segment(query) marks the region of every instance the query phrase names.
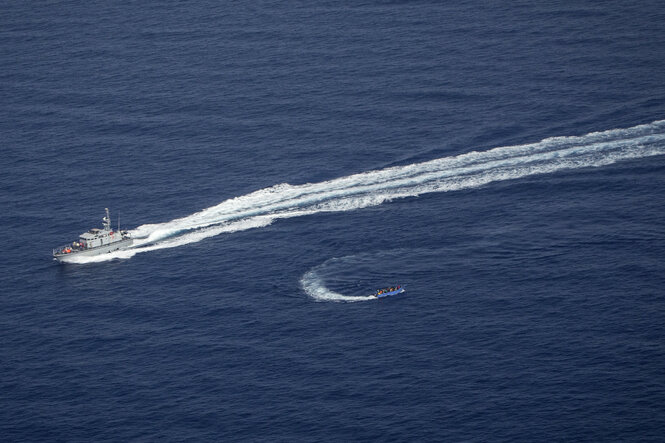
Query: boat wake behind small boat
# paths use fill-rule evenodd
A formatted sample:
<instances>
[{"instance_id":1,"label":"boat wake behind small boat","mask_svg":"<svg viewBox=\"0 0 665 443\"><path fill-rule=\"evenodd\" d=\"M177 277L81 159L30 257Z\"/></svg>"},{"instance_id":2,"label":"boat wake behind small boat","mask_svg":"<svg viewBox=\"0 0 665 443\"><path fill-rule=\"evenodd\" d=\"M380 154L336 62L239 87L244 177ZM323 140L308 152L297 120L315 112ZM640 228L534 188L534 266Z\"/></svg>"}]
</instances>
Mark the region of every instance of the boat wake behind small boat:
<instances>
[{"instance_id":1,"label":"boat wake behind small boat","mask_svg":"<svg viewBox=\"0 0 665 443\"><path fill-rule=\"evenodd\" d=\"M399 294L404 292L407 290L402 286L393 286L395 287L391 287L378 290L373 294L374 297L381 298L385 297Z\"/></svg>"}]
</instances>

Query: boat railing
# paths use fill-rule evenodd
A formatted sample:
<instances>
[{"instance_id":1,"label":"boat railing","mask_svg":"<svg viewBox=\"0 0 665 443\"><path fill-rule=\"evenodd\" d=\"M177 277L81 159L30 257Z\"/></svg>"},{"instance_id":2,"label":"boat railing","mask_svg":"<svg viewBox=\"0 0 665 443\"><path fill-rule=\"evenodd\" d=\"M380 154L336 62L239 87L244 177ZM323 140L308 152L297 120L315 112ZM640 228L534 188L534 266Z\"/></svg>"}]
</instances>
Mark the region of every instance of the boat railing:
<instances>
[{"instance_id":1,"label":"boat railing","mask_svg":"<svg viewBox=\"0 0 665 443\"><path fill-rule=\"evenodd\" d=\"M88 250L105 247L106 246L123 241L127 241L131 239L130 233L126 231L123 231L121 238L111 243L102 244L95 246L87 247L82 244L78 242L73 242L57 248L53 249L53 255L60 254L66 254Z\"/></svg>"},{"instance_id":2,"label":"boat railing","mask_svg":"<svg viewBox=\"0 0 665 443\"><path fill-rule=\"evenodd\" d=\"M80 245L75 245L70 243L66 245L53 249L53 255L60 254L67 254L69 253L81 251L87 249L79 244Z\"/></svg>"}]
</instances>

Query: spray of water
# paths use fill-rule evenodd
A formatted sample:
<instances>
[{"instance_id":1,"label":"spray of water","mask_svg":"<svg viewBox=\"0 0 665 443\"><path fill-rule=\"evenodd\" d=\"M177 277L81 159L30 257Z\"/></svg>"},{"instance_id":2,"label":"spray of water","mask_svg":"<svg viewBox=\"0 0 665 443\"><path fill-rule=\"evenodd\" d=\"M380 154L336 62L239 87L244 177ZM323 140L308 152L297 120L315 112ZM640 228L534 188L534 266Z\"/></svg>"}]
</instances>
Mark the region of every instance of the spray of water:
<instances>
[{"instance_id":1,"label":"spray of water","mask_svg":"<svg viewBox=\"0 0 665 443\"><path fill-rule=\"evenodd\" d=\"M332 290L326 287L324 279L318 274L318 269L314 268L304 274L300 281L301 286L306 293L312 298L317 301L353 302L374 300L378 300L377 298L371 295L345 295Z\"/></svg>"},{"instance_id":2,"label":"spray of water","mask_svg":"<svg viewBox=\"0 0 665 443\"><path fill-rule=\"evenodd\" d=\"M245 195L230 199L191 215L163 223L142 225L133 230L134 246L130 249L94 257L71 257L72 262L84 263L131 257L138 253L186 245L220 234L267 226L276 220L324 212L348 211L378 205L394 199L416 196L426 193L451 191L478 187L494 182L517 179L533 175L551 173L568 169L605 166L619 161L665 154L665 120L623 129L616 129L579 136L549 138L537 143L496 148L480 152L474 152L417 163L364 172L322 182L299 185L280 184Z\"/></svg>"}]
</instances>

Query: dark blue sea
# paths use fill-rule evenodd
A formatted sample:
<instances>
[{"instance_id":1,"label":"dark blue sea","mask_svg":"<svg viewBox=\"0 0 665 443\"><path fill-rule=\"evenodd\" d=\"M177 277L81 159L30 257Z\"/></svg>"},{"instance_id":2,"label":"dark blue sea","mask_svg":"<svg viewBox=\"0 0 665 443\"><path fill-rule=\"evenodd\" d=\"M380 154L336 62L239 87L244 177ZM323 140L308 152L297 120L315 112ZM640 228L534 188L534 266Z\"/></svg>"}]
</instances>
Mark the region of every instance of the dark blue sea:
<instances>
[{"instance_id":1,"label":"dark blue sea","mask_svg":"<svg viewBox=\"0 0 665 443\"><path fill-rule=\"evenodd\" d=\"M663 441L665 434L665 2L634 2L244 1L234 2L198 1L8 1L0 7L0 176L0 440L9 442L192 441L433 441ZM135 240L131 249L61 264L53 260L51 250L100 225L105 209ZM370 296L377 289L400 284L407 292L380 300Z\"/></svg>"}]
</instances>

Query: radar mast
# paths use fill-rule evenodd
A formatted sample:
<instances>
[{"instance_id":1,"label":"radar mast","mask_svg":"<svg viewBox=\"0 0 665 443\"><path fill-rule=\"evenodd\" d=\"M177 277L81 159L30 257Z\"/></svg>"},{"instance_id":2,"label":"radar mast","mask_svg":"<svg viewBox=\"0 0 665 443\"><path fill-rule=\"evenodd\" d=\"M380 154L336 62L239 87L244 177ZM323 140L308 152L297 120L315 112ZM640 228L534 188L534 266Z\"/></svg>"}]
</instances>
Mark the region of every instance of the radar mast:
<instances>
[{"instance_id":1,"label":"radar mast","mask_svg":"<svg viewBox=\"0 0 665 443\"><path fill-rule=\"evenodd\" d=\"M106 214L106 215L103 219L103 225L105 230L107 231L111 231L110 220L109 208L105 208Z\"/></svg>"}]
</instances>

